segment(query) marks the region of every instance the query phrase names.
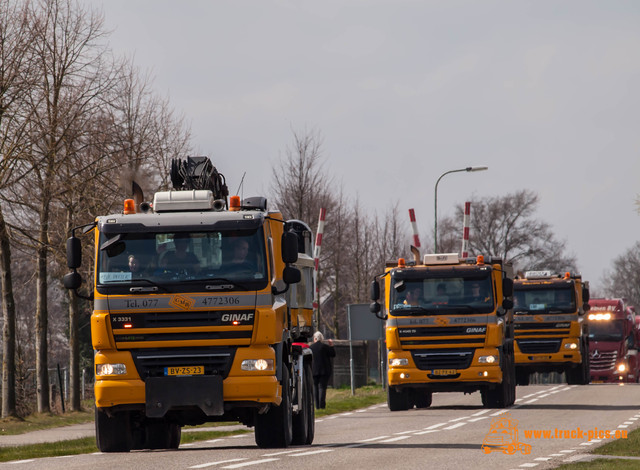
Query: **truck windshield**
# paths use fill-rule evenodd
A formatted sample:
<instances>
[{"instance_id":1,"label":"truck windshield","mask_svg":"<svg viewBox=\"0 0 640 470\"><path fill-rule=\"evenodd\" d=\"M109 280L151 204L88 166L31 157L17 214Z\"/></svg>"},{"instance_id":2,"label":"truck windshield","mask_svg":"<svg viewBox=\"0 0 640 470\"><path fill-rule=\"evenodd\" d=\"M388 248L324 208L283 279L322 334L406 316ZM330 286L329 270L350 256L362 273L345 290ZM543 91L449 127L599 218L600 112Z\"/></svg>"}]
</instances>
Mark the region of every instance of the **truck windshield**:
<instances>
[{"instance_id":1,"label":"truck windshield","mask_svg":"<svg viewBox=\"0 0 640 470\"><path fill-rule=\"evenodd\" d=\"M494 310L494 297L490 277L486 276L479 277L438 277L423 279L391 279L392 284L391 293L391 314L395 315L441 313L445 311L459 311L475 313L488 313Z\"/></svg>"},{"instance_id":2,"label":"truck windshield","mask_svg":"<svg viewBox=\"0 0 640 470\"><path fill-rule=\"evenodd\" d=\"M612 321L589 321L589 339L592 341L621 341L623 338L624 328L621 320L616 320Z\"/></svg>"},{"instance_id":3,"label":"truck windshield","mask_svg":"<svg viewBox=\"0 0 640 470\"><path fill-rule=\"evenodd\" d=\"M235 284L252 288L266 285L268 277L263 234L262 229L237 231L175 232L144 232L109 234L101 233L99 242L97 280L98 286L157 285L183 283L187 281L205 281L212 284L219 283Z\"/></svg>"},{"instance_id":4,"label":"truck windshield","mask_svg":"<svg viewBox=\"0 0 640 470\"><path fill-rule=\"evenodd\" d=\"M568 313L572 313L576 311L576 306L574 290L571 286L554 287L529 285L520 285L516 284L514 287L514 313L518 314L533 313L555 313L559 312Z\"/></svg>"}]
</instances>

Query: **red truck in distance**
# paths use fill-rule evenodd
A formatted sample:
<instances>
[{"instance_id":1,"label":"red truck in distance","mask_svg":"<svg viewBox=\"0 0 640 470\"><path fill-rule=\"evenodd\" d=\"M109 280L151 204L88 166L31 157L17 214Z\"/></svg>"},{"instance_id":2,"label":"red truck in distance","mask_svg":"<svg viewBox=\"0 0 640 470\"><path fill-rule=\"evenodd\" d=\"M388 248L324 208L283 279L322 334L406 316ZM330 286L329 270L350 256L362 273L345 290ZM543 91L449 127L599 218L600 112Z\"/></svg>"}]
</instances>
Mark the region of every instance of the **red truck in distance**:
<instances>
[{"instance_id":1,"label":"red truck in distance","mask_svg":"<svg viewBox=\"0 0 640 470\"><path fill-rule=\"evenodd\" d=\"M589 300L590 308L588 317L589 327L590 351L590 375L592 383L635 382L640 381L640 362L638 358L639 330L634 308L626 305L624 299L616 298L614 299L593 299Z\"/></svg>"}]
</instances>

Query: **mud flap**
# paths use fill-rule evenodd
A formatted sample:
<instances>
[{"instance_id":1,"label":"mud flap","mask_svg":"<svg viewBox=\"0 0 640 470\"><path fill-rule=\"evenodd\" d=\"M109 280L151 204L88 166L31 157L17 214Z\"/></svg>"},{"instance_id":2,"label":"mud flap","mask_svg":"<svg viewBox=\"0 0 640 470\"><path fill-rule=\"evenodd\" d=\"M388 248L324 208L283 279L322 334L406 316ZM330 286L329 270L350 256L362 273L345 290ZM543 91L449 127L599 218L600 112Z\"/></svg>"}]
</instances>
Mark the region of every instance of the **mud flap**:
<instances>
[{"instance_id":1,"label":"mud flap","mask_svg":"<svg viewBox=\"0 0 640 470\"><path fill-rule=\"evenodd\" d=\"M221 376L188 376L186 377L151 377L146 379L145 383L146 405L146 416L150 418L162 418L172 408L180 407L197 406L208 416L220 416L224 414L223 397L223 380Z\"/></svg>"}]
</instances>

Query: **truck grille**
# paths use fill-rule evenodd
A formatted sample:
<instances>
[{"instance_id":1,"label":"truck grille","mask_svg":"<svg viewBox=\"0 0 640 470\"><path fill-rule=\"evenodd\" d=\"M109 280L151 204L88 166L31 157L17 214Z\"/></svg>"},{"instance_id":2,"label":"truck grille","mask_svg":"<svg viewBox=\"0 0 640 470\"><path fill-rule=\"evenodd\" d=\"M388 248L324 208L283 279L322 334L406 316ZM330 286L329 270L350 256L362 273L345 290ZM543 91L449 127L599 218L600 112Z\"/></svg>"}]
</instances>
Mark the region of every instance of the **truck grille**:
<instances>
[{"instance_id":1,"label":"truck grille","mask_svg":"<svg viewBox=\"0 0 640 470\"><path fill-rule=\"evenodd\" d=\"M401 344L405 347L432 345L449 345L466 344L481 347L484 343L486 333L487 325L476 325L474 326L425 327L403 327L398 329Z\"/></svg>"},{"instance_id":2,"label":"truck grille","mask_svg":"<svg viewBox=\"0 0 640 470\"><path fill-rule=\"evenodd\" d=\"M443 369L465 369L469 367L473 358L475 350L472 349L468 350L435 350L427 352L423 350L419 351L412 351L413 360L418 368L422 370Z\"/></svg>"},{"instance_id":3,"label":"truck grille","mask_svg":"<svg viewBox=\"0 0 640 470\"><path fill-rule=\"evenodd\" d=\"M567 322L559 323L537 323L530 323L532 324L524 323L516 323L514 327L515 336L534 335L561 335L567 336L570 332L570 328L566 326Z\"/></svg>"},{"instance_id":4,"label":"truck grille","mask_svg":"<svg viewBox=\"0 0 640 470\"><path fill-rule=\"evenodd\" d=\"M562 339L552 340L554 339L542 340L534 339L530 340L518 339L516 341L521 352L526 354L549 353L556 353L559 351Z\"/></svg>"},{"instance_id":5,"label":"truck grille","mask_svg":"<svg viewBox=\"0 0 640 470\"><path fill-rule=\"evenodd\" d=\"M211 342L216 341L233 341L237 344L248 344L252 336L255 314L253 310L225 311L195 311L173 312L137 312L129 314L110 314L110 321L117 348L134 349L144 347L143 343L148 343L150 348L159 346L156 342L179 341L185 342L194 341L199 341L199 345L203 345L203 341ZM236 325L231 324L235 319Z\"/></svg>"},{"instance_id":6,"label":"truck grille","mask_svg":"<svg viewBox=\"0 0 640 470\"><path fill-rule=\"evenodd\" d=\"M609 370L614 369L616 364L617 358L617 351L600 352L596 350L590 353L590 368L593 370Z\"/></svg>"},{"instance_id":7,"label":"truck grille","mask_svg":"<svg viewBox=\"0 0 640 470\"><path fill-rule=\"evenodd\" d=\"M165 372L165 367L204 366L204 375L221 375L224 379L228 374L232 364L235 353L235 348L217 347L208 349L202 348L142 349L144 350L131 350L136 369L143 380L149 377L163 377Z\"/></svg>"}]
</instances>

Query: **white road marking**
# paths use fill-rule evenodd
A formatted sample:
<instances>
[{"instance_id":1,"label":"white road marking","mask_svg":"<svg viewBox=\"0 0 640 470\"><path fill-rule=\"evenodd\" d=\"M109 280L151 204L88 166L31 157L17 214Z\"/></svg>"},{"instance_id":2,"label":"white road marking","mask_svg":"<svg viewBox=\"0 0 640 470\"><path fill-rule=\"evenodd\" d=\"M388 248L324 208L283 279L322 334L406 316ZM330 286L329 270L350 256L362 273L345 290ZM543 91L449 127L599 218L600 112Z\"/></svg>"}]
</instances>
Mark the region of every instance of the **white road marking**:
<instances>
[{"instance_id":1,"label":"white road marking","mask_svg":"<svg viewBox=\"0 0 640 470\"><path fill-rule=\"evenodd\" d=\"M246 462L238 464L222 467L223 468L228 469L232 469L239 468L252 465L258 465L264 463L280 460L276 458L272 458L274 459L265 459L254 461Z\"/></svg>"},{"instance_id":2,"label":"white road marking","mask_svg":"<svg viewBox=\"0 0 640 470\"><path fill-rule=\"evenodd\" d=\"M233 462L237 462L245 460L248 460L245 458L235 458L237 459L232 459L214 462L211 462L197 465L189 467L189 468L196 469L209 467Z\"/></svg>"},{"instance_id":3,"label":"white road marking","mask_svg":"<svg viewBox=\"0 0 640 470\"><path fill-rule=\"evenodd\" d=\"M454 425L443 428L445 430L449 430L457 428L463 426L467 424L466 422L455 423Z\"/></svg>"},{"instance_id":4,"label":"white road marking","mask_svg":"<svg viewBox=\"0 0 640 470\"><path fill-rule=\"evenodd\" d=\"M310 451L293 454L289 455L289 457L295 457L312 455L322 453L331 452L335 450L333 449L319 449L321 450Z\"/></svg>"},{"instance_id":5,"label":"white road marking","mask_svg":"<svg viewBox=\"0 0 640 470\"><path fill-rule=\"evenodd\" d=\"M398 437L392 438L380 441L381 442L386 443L393 442L401 440L407 439L411 436L400 436Z\"/></svg>"}]
</instances>

